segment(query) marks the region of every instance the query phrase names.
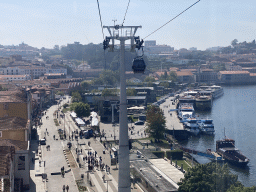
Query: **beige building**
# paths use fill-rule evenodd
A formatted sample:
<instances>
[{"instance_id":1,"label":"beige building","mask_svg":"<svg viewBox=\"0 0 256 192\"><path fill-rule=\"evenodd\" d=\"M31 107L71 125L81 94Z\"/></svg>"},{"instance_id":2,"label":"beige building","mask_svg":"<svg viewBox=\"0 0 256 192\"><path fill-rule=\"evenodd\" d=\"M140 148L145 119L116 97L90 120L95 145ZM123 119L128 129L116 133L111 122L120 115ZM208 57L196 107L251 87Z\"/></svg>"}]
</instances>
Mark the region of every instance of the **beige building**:
<instances>
[{"instance_id":1,"label":"beige building","mask_svg":"<svg viewBox=\"0 0 256 192\"><path fill-rule=\"evenodd\" d=\"M221 71L218 73L218 77L219 81L225 84L246 84L251 83L250 73L247 71Z\"/></svg>"},{"instance_id":2,"label":"beige building","mask_svg":"<svg viewBox=\"0 0 256 192\"><path fill-rule=\"evenodd\" d=\"M219 79L218 78L217 72L216 72L212 69L200 69L199 78L197 81L204 82L215 82Z\"/></svg>"},{"instance_id":3,"label":"beige building","mask_svg":"<svg viewBox=\"0 0 256 192\"><path fill-rule=\"evenodd\" d=\"M7 139L23 141L28 141L29 139L28 140L29 135L28 134L29 130L30 122L26 120L19 117L1 117L0 120L0 139Z\"/></svg>"},{"instance_id":4,"label":"beige building","mask_svg":"<svg viewBox=\"0 0 256 192\"><path fill-rule=\"evenodd\" d=\"M178 80L178 81L182 83L194 83L195 81L196 76L190 71L178 71L176 72Z\"/></svg>"}]
</instances>

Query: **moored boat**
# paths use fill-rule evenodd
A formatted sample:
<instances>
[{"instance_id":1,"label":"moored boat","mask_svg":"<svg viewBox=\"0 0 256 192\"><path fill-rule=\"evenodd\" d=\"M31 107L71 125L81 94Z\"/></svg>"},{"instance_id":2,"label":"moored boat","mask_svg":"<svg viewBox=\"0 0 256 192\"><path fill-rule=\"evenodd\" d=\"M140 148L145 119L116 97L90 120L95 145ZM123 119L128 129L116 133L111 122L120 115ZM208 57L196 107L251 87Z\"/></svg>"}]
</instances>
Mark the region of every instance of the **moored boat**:
<instances>
[{"instance_id":1,"label":"moored boat","mask_svg":"<svg viewBox=\"0 0 256 192\"><path fill-rule=\"evenodd\" d=\"M193 118L192 118L187 121L183 123L185 128L190 134L194 135L198 135L200 132L198 121L197 119Z\"/></svg>"},{"instance_id":2,"label":"moored boat","mask_svg":"<svg viewBox=\"0 0 256 192\"><path fill-rule=\"evenodd\" d=\"M212 107L212 96L210 95L200 95L196 97L196 109L203 110L210 110Z\"/></svg>"},{"instance_id":3,"label":"moored boat","mask_svg":"<svg viewBox=\"0 0 256 192\"><path fill-rule=\"evenodd\" d=\"M213 120L209 119L205 119L207 120L201 120L201 123L200 121L199 126L201 133L211 135L213 135L215 131L214 128Z\"/></svg>"},{"instance_id":4,"label":"moored boat","mask_svg":"<svg viewBox=\"0 0 256 192\"><path fill-rule=\"evenodd\" d=\"M222 156L223 158L229 162L238 166L244 167L245 166L249 163L249 159L245 156L236 148L235 147L235 142L233 139L229 139L225 138L226 139L216 141L216 152Z\"/></svg>"}]
</instances>

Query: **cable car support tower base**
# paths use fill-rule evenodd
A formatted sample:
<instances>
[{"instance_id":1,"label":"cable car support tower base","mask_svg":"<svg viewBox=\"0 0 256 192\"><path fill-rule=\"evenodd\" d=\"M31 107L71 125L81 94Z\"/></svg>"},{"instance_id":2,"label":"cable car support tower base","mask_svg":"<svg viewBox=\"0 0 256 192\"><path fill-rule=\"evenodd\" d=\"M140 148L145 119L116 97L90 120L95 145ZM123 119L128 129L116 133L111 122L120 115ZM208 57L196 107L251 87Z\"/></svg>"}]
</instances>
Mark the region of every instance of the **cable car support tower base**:
<instances>
[{"instance_id":1,"label":"cable car support tower base","mask_svg":"<svg viewBox=\"0 0 256 192\"><path fill-rule=\"evenodd\" d=\"M134 40L140 38L134 36L138 28L141 28L141 26L122 26L116 25L114 26L103 26L103 28L107 28L109 33L110 33L110 37L106 37L103 43L103 49L110 48L113 52L114 46L114 40L120 40L120 106L119 123L120 127L119 134L119 149L118 160L119 164L118 187L118 192L130 192L131 190L130 173L129 150L128 126L127 117L127 104L126 87L125 64L125 40L131 40L131 51L135 50L137 44L134 44ZM131 31L125 35L122 34L122 30L129 29ZM107 45L111 39L112 41L112 45ZM118 35L121 29L121 35Z\"/></svg>"}]
</instances>

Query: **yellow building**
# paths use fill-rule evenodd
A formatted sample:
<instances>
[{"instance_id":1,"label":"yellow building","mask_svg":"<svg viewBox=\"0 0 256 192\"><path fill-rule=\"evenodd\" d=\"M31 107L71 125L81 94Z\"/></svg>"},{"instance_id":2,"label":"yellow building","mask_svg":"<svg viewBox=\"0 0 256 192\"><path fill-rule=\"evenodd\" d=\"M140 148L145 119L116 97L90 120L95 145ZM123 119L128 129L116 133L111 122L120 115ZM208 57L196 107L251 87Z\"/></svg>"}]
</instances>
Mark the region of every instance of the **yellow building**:
<instances>
[{"instance_id":1,"label":"yellow building","mask_svg":"<svg viewBox=\"0 0 256 192\"><path fill-rule=\"evenodd\" d=\"M4 117L0 118L0 139L7 139L23 141L27 141L29 140L28 135L29 137L29 119L28 121L19 117Z\"/></svg>"},{"instance_id":2,"label":"yellow building","mask_svg":"<svg viewBox=\"0 0 256 192\"><path fill-rule=\"evenodd\" d=\"M28 118L29 110L29 104L27 100L27 97L26 92L22 91L0 91L0 118L3 117L18 117L26 120L30 119Z\"/></svg>"}]
</instances>

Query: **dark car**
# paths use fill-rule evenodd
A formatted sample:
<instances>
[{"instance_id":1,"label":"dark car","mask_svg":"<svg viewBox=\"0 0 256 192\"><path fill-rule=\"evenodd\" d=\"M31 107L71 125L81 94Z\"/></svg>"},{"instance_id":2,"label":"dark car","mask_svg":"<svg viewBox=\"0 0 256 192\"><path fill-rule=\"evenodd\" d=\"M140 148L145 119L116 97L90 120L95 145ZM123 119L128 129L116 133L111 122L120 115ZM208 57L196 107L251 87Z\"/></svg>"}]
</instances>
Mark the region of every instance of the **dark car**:
<instances>
[{"instance_id":1,"label":"dark car","mask_svg":"<svg viewBox=\"0 0 256 192\"><path fill-rule=\"evenodd\" d=\"M144 125L144 121L137 121L136 123L135 121L135 125Z\"/></svg>"},{"instance_id":2,"label":"dark car","mask_svg":"<svg viewBox=\"0 0 256 192\"><path fill-rule=\"evenodd\" d=\"M40 142L41 145L46 145L46 140L45 139L41 139Z\"/></svg>"}]
</instances>

